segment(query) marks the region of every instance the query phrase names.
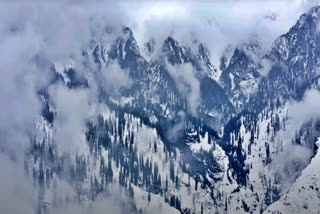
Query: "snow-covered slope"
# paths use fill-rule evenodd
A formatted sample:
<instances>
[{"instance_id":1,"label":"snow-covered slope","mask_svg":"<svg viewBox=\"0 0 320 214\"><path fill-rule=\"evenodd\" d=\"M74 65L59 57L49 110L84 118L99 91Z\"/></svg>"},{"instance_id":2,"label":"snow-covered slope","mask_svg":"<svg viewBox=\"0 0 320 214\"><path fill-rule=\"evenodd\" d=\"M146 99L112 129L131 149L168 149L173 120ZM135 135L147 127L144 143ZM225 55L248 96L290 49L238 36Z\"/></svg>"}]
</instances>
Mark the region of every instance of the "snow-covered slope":
<instances>
[{"instance_id":1,"label":"snow-covered slope","mask_svg":"<svg viewBox=\"0 0 320 214\"><path fill-rule=\"evenodd\" d=\"M31 136L31 145L25 155L25 172L34 182L37 213L49 213L53 210L80 205L89 209L92 204L105 200L118 201L122 213L257 213L278 211L304 213L316 209L319 183L317 165L320 157L317 153L310 161L319 142L315 146L313 138L320 136L317 118L308 118L291 138L287 133L291 128L288 112L292 103L300 102L308 89L318 89L318 69L320 54L319 44L320 38L316 30L320 7L315 7L301 17L288 33L278 38L269 52L262 54L259 45L252 42L234 50L231 55L222 59L221 75L210 61L209 52L203 44L197 41L189 47L169 36L158 44L153 41L146 43L146 54L142 54L130 28L126 27L103 34L104 39L95 38L82 50L80 60L66 59L64 63L54 62L51 69L53 79L38 92L43 105L42 113ZM268 68L264 60L272 63ZM66 135L61 139L61 131ZM271 70L266 73L260 69ZM110 39L110 44L103 43ZM76 113L83 111L82 116ZM69 97L62 96L69 93Z\"/></svg>"}]
</instances>

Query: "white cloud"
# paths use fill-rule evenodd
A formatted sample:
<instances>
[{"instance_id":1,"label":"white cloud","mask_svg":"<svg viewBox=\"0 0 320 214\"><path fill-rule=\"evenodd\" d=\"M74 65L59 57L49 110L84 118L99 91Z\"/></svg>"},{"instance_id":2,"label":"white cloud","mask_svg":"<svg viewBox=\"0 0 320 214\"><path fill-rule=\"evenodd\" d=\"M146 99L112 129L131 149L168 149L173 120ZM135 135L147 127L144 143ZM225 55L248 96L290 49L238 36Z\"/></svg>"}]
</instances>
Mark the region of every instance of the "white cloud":
<instances>
[{"instance_id":1,"label":"white cloud","mask_svg":"<svg viewBox=\"0 0 320 214\"><path fill-rule=\"evenodd\" d=\"M102 72L103 82L103 86L106 90L110 90L112 89L116 91L121 88L124 87L130 87L132 83L132 80L129 78L128 71L121 69L120 65L118 63L114 62L109 64L108 65L107 67L103 67Z\"/></svg>"},{"instance_id":2,"label":"white cloud","mask_svg":"<svg viewBox=\"0 0 320 214\"><path fill-rule=\"evenodd\" d=\"M288 105L288 119L286 122L286 128L284 132L278 132L276 137L276 141L281 145L281 152L275 156L275 160L273 162L273 166L277 173L281 176L282 180L281 181L282 185L287 185L288 188L293 183L301 171L308 165L313 154L313 150L305 145L300 145L292 144L292 140L295 140L296 133L299 132L304 124L314 119L320 119L320 93L317 89L312 89L305 92L303 99L299 102L293 102ZM314 142L305 142L310 143L311 147ZM308 133L311 135L313 133Z\"/></svg>"},{"instance_id":3,"label":"white cloud","mask_svg":"<svg viewBox=\"0 0 320 214\"><path fill-rule=\"evenodd\" d=\"M180 111L173 116L177 119L178 119L178 122L172 127L168 130L168 134L167 135L169 140L173 142L175 142L181 136L183 129L184 131L185 126L185 122L186 116L184 112L182 111Z\"/></svg>"},{"instance_id":4,"label":"white cloud","mask_svg":"<svg viewBox=\"0 0 320 214\"><path fill-rule=\"evenodd\" d=\"M85 142L81 140L81 136L84 132L85 126L86 121L89 116L90 108L90 95L88 89L83 89L71 90L64 86L60 85L54 85L49 88L49 94L52 99L55 106L58 112L58 116L54 122L54 124L56 131L54 139L57 144L59 149L64 152L68 152L77 153L87 151L87 146Z\"/></svg>"},{"instance_id":5,"label":"white cloud","mask_svg":"<svg viewBox=\"0 0 320 214\"><path fill-rule=\"evenodd\" d=\"M265 1L250 1L246 0L238 1L231 1L217 1L213 2L203 1L167 1L155 3L156 2L141 2L135 5L127 3L125 8L129 17L133 20L132 27L140 47L147 41L152 38L159 39L161 41L169 35L173 36L179 41L185 44L197 39L204 43L209 48L211 55L211 59L216 67L219 67L219 59L227 45L235 46L246 41L251 38L258 39L264 50L268 50L275 39L282 34L286 33L296 22L300 15L319 1L311 1L296 0L293 4L292 0L276 1L277 0ZM277 14L277 19L273 21L264 18L271 13Z\"/></svg>"},{"instance_id":6,"label":"white cloud","mask_svg":"<svg viewBox=\"0 0 320 214\"><path fill-rule=\"evenodd\" d=\"M262 66L260 70L258 72L261 74L259 75L266 76L269 74L269 73L272 67L272 63L271 61L267 59L263 59L261 62L261 66Z\"/></svg>"},{"instance_id":7,"label":"white cloud","mask_svg":"<svg viewBox=\"0 0 320 214\"><path fill-rule=\"evenodd\" d=\"M290 140L294 138L296 131L299 131L303 124L315 118L318 119L320 118L320 93L319 91L315 89L311 89L311 90L306 91L303 100L300 102L295 102L290 104L288 110L288 121L287 130L288 130L286 135L289 139Z\"/></svg>"},{"instance_id":8,"label":"white cloud","mask_svg":"<svg viewBox=\"0 0 320 214\"><path fill-rule=\"evenodd\" d=\"M46 71L42 70L45 66L35 62L35 57L41 48L42 44L42 41L40 36L36 34L32 27L26 27L23 31L18 33L10 32L4 33L4 27L2 27L0 34L1 39L0 44L1 48L0 57L0 62L1 66L0 71L0 77L1 81L0 90L0 100L1 104L0 111L0 133L2 140L0 147L11 152L20 152L27 148L29 140L32 130L32 126L34 122L40 114L41 106L37 96L36 91L50 79L50 75Z\"/></svg>"},{"instance_id":9,"label":"white cloud","mask_svg":"<svg viewBox=\"0 0 320 214\"><path fill-rule=\"evenodd\" d=\"M98 195L95 201L91 201L86 204L81 204L75 203L69 204L65 206L57 207L53 208L50 213L55 214L61 214L59 213L68 214L106 214L104 213L121 214L128 213L127 205L129 207L128 198L125 205L121 204L125 199L121 197L121 187L115 184L109 186L108 189L111 192L108 194L102 194ZM65 182L62 186L59 182L57 192L58 197L62 199L62 200L73 191L72 187Z\"/></svg>"},{"instance_id":10,"label":"white cloud","mask_svg":"<svg viewBox=\"0 0 320 214\"><path fill-rule=\"evenodd\" d=\"M195 72L193 67L191 63L186 63L172 66L171 64L167 62L166 65L168 70L170 74L173 78L180 93L187 99L189 107L190 112L195 116L197 113L197 109L200 103L200 84L199 80L195 77Z\"/></svg>"},{"instance_id":11,"label":"white cloud","mask_svg":"<svg viewBox=\"0 0 320 214\"><path fill-rule=\"evenodd\" d=\"M0 187L1 191L0 198L0 206L2 214L13 214L17 213L34 214L35 212L34 206L36 193L34 189L33 190L32 180L24 175L24 171L22 167L18 163L14 163L6 156L0 153Z\"/></svg>"},{"instance_id":12,"label":"white cloud","mask_svg":"<svg viewBox=\"0 0 320 214\"><path fill-rule=\"evenodd\" d=\"M310 159L312 156L312 151L309 149L305 147L297 145L289 145L291 146L287 148L278 154L273 162L273 166L275 169L278 175L280 175L282 180L281 181L282 185L289 185L293 183L299 174L309 163Z\"/></svg>"},{"instance_id":13,"label":"white cloud","mask_svg":"<svg viewBox=\"0 0 320 214\"><path fill-rule=\"evenodd\" d=\"M40 115L41 108L41 104L38 98L37 91L49 82L51 78L50 73L50 66L54 63L66 63L70 58L80 63L75 64L77 72L83 72L84 68L81 64L81 50L89 45L90 39L95 39L107 46L111 41L104 35L106 25L120 27L128 20L117 3L110 4L94 2L89 3L84 1L78 2L69 1L67 2L46 3L38 1L29 2L15 1L3 1L0 10L0 44L1 48L0 57L1 68L0 73L1 82L0 89L1 110L0 115L1 120L0 125L0 133L3 140L0 146L2 150L11 150L16 152L17 148L21 148L22 152L28 145L30 135L33 125ZM115 78L116 74L111 77Z\"/></svg>"}]
</instances>

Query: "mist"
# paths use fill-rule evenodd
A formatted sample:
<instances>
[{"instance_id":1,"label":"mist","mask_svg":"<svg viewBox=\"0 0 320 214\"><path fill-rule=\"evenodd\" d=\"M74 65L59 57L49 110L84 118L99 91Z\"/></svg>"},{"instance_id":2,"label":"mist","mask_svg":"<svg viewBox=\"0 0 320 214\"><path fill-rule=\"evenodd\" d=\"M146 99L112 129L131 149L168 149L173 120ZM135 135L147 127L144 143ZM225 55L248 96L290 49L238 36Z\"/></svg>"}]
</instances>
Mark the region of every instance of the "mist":
<instances>
[{"instance_id":1,"label":"mist","mask_svg":"<svg viewBox=\"0 0 320 214\"><path fill-rule=\"evenodd\" d=\"M114 3L111 8L99 3L88 4L84 2L76 3L71 1L67 3L60 2L54 3L13 1L15 2L1 2L0 13L1 22L0 27L0 44L1 48L0 59L1 66L0 77L2 81L0 85L0 98L1 102L0 113L0 132L1 136L0 151L1 169L0 188L7 193L1 194L0 199L1 212L5 214L20 213L35 214L37 205L38 189L34 188L30 177L25 175L23 164L25 154L31 146L31 140L36 128L36 123L40 120L42 111L42 101L38 93L40 89L47 88L53 81L52 65L62 65L62 72L65 65L71 61L76 62L75 67L77 72L83 76L85 69L80 62L83 60L82 49L88 49L91 40L95 39L107 47L113 41L113 37L108 38L104 36L104 30L107 25L119 28L125 23L120 18L115 21L114 16L122 13L120 8ZM89 88L71 89L61 85L50 85L49 94L52 104L56 107L57 117L53 124L55 128L54 140L57 144L57 148L60 153L84 153L88 150L82 136L85 128L85 123L89 116L96 91L95 82ZM115 213L120 213L122 207L111 201L100 199L96 204L92 204L92 213L100 213L107 208ZM118 84L110 79L116 79L118 68L114 66L109 68L111 75L105 77L106 85ZM57 191L57 195L64 200L62 191ZM123 83L121 79L125 75L119 74L118 83ZM64 213L78 213L68 208ZM77 204L75 210L82 210ZM121 16L125 19L125 15Z\"/></svg>"},{"instance_id":2,"label":"mist","mask_svg":"<svg viewBox=\"0 0 320 214\"><path fill-rule=\"evenodd\" d=\"M208 48L211 55L210 59L214 66L219 67L220 63L220 58L228 46L236 47L244 43L250 39L258 41L264 51L270 50L272 44L277 37L287 32L295 23L299 16L310 8L318 3L318 1L304 0L264 1L232 0L228 1L203 2L191 1L184 2L182 7L179 1L169 1L147 2L143 1L134 5L127 1L124 5L128 15L134 21L131 27L135 33L136 38L140 47L143 47L145 42L155 38L162 42L166 37L171 36L186 46L190 46L194 40L200 41ZM275 14L275 18L271 19L267 18Z\"/></svg>"},{"instance_id":3,"label":"mist","mask_svg":"<svg viewBox=\"0 0 320 214\"><path fill-rule=\"evenodd\" d=\"M198 79L197 79L195 75L195 71L191 63L187 63L179 65L175 65L173 66L169 63L167 62L166 64L168 71L173 78L176 84L178 90L182 96L186 98L188 103L189 109L192 115L196 116L197 112L197 107L199 106L200 102L200 83Z\"/></svg>"},{"instance_id":4,"label":"mist","mask_svg":"<svg viewBox=\"0 0 320 214\"><path fill-rule=\"evenodd\" d=\"M319 90L315 89L311 89L306 91L303 98L300 102L296 102L292 103L289 106L288 111L288 115L287 130L286 135L289 139L293 139L295 136L296 132L300 130L303 124L310 121L312 119L319 119L320 117L320 110L319 112L320 104L320 94Z\"/></svg>"}]
</instances>

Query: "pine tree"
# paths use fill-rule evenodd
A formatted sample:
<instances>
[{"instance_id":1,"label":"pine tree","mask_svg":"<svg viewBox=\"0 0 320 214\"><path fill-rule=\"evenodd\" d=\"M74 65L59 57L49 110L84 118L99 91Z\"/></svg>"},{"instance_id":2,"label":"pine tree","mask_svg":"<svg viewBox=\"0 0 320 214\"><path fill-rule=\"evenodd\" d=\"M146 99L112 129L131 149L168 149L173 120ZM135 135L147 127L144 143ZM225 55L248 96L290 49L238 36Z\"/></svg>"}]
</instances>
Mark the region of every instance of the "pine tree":
<instances>
[{"instance_id":1,"label":"pine tree","mask_svg":"<svg viewBox=\"0 0 320 214\"><path fill-rule=\"evenodd\" d=\"M227 213L228 209L228 202L226 197L225 202L225 210Z\"/></svg>"},{"instance_id":2,"label":"pine tree","mask_svg":"<svg viewBox=\"0 0 320 214\"><path fill-rule=\"evenodd\" d=\"M203 214L203 203L201 203L201 214Z\"/></svg>"},{"instance_id":3,"label":"pine tree","mask_svg":"<svg viewBox=\"0 0 320 214\"><path fill-rule=\"evenodd\" d=\"M197 174L195 178L195 189L197 192L198 187L199 175Z\"/></svg>"},{"instance_id":4,"label":"pine tree","mask_svg":"<svg viewBox=\"0 0 320 214\"><path fill-rule=\"evenodd\" d=\"M148 201L150 204L151 199L151 195L150 190L149 188L148 195Z\"/></svg>"},{"instance_id":5,"label":"pine tree","mask_svg":"<svg viewBox=\"0 0 320 214\"><path fill-rule=\"evenodd\" d=\"M168 176L166 176L165 186L165 190L167 193L168 189Z\"/></svg>"},{"instance_id":6,"label":"pine tree","mask_svg":"<svg viewBox=\"0 0 320 214\"><path fill-rule=\"evenodd\" d=\"M154 145L154 152L157 153L157 144L155 140Z\"/></svg>"},{"instance_id":7,"label":"pine tree","mask_svg":"<svg viewBox=\"0 0 320 214\"><path fill-rule=\"evenodd\" d=\"M176 180L175 178L176 185L176 189L179 189L179 181L178 183L179 179L178 181L178 175L176 175Z\"/></svg>"},{"instance_id":8,"label":"pine tree","mask_svg":"<svg viewBox=\"0 0 320 214\"><path fill-rule=\"evenodd\" d=\"M170 162L170 179L174 182L175 175L174 170L174 163L172 159Z\"/></svg>"}]
</instances>

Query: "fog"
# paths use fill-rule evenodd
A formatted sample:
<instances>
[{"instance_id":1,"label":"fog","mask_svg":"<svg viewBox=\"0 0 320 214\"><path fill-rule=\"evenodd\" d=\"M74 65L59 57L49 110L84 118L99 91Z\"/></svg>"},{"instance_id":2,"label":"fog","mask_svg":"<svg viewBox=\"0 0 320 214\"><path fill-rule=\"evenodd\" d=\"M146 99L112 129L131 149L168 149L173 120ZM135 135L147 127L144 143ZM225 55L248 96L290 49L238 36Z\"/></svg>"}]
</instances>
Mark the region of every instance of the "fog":
<instances>
[{"instance_id":1,"label":"fog","mask_svg":"<svg viewBox=\"0 0 320 214\"><path fill-rule=\"evenodd\" d=\"M299 102L294 102L289 105L288 112L288 121L286 135L289 139L293 139L295 136L296 132L300 130L303 124L310 121L312 119L319 119L320 117L320 94L319 90L315 89L310 89L305 92L303 99Z\"/></svg>"},{"instance_id":2,"label":"fog","mask_svg":"<svg viewBox=\"0 0 320 214\"><path fill-rule=\"evenodd\" d=\"M197 79L195 75L195 71L191 63L187 63L179 65L174 65L174 66L169 63L166 63L166 66L170 75L172 76L176 84L177 88L181 95L185 97L186 98L188 103L189 109L192 115L196 116L197 114L197 107L199 106L200 102L200 83L198 79Z\"/></svg>"},{"instance_id":3,"label":"fog","mask_svg":"<svg viewBox=\"0 0 320 214\"><path fill-rule=\"evenodd\" d=\"M71 1L67 3L60 2L47 4L39 1L28 2L16 1L3 1L0 8L0 45L1 49L0 58L1 67L0 74L1 81L0 88L0 132L1 136L0 151L1 172L0 185L2 192L0 196L1 213L7 214L18 213L35 213L37 207L38 189L34 189L31 178L24 175L23 165L24 153L28 151L35 128L35 124L40 118L42 106L38 91L49 85L53 78L51 70L53 64L66 64L71 60L79 63L74 65L79 73L83 74L84 68L81 63L82 59L81 51L89 47L89 43L93 38L106 46L112 42L112 37L107 39L103 36L106 25L114 26L123 25L122 18L113 18L119 14L123 14L120 8L114 3L111 8L103 6L99 3L90 3L82 2L78 3ZM85 122L89 114L96 92L94 86L84 89L71 89L61 85L50 85L49 94L57 111L57 117L54 122L55 130L54 138L59 152L84 152L86 145L81 139L85 126ZM92 213L98 213L107 208L115 213L120 213L121 207L112 201L104 200L103 205L98 199L97 204L93 204ZM116 78L117 67L110 67L109 72L113 74L109 79L106 75L107 84L118 84L109 80ZM79 213L72 211L82 209L82 208L69 208L61 213ZM62 192L57 190L58 196L64 199ZM119 82L123 75L118 78Z\"/></svg>"}]
</instances>

